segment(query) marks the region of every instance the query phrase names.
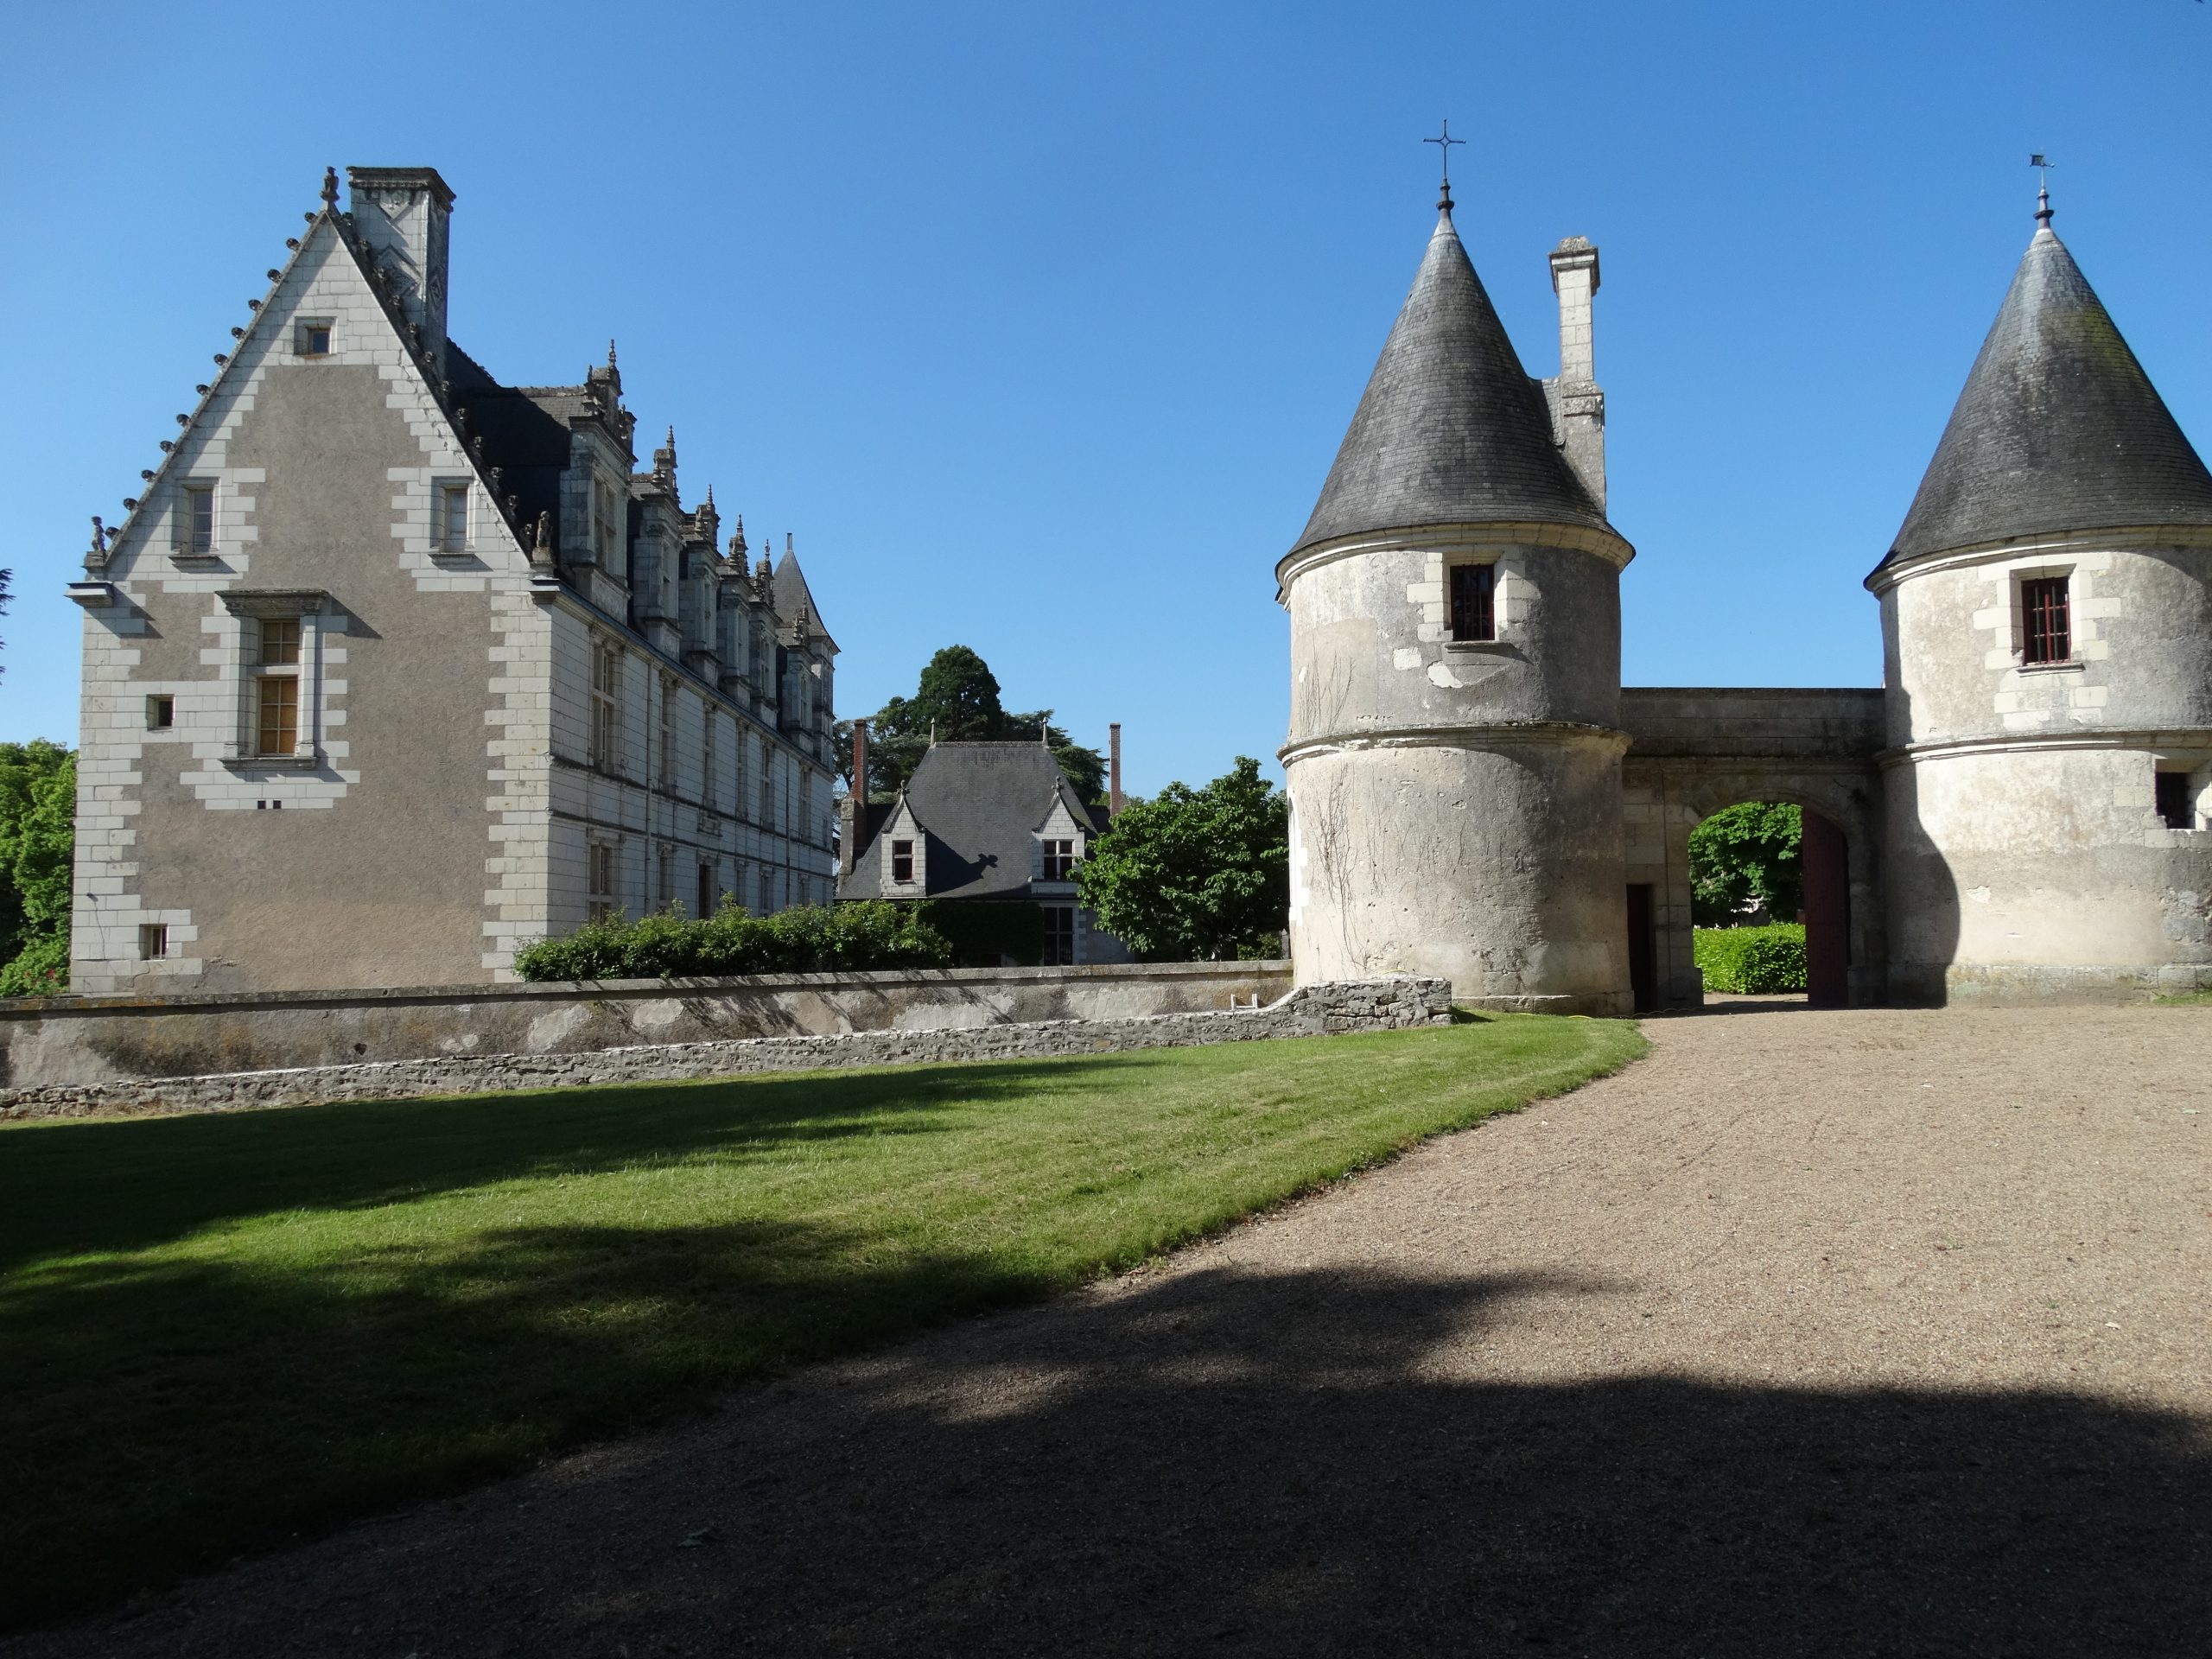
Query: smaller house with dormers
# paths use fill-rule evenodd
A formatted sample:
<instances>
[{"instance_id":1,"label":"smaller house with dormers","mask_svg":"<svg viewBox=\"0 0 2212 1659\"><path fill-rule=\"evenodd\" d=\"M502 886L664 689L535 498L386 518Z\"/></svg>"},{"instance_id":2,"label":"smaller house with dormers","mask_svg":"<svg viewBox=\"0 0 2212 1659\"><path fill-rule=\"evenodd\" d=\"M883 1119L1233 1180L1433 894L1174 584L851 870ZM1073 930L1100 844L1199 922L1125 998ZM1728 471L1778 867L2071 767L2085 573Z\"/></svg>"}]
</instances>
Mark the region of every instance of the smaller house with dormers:
<instances>
[{"instance_id":1,"label":"smaller house with dormers","mask_svg":"<svg viewBox=\"0 0 2212 1659\"><path fill-rule=\"evenodd\" d=\"M948 741L931 745L894 801L868 805L866 822L853 825L854 857L838 888L841 899L933 902L932 923L953 939L963 965L995 966L1006 962L1063 965L1125 963L1131 957L1122 940L1101 929L1077 900L1074 868L1106 827L1105 810L1084 803L1047 747L1034 742Z\"/></svg>"}]
</instances>

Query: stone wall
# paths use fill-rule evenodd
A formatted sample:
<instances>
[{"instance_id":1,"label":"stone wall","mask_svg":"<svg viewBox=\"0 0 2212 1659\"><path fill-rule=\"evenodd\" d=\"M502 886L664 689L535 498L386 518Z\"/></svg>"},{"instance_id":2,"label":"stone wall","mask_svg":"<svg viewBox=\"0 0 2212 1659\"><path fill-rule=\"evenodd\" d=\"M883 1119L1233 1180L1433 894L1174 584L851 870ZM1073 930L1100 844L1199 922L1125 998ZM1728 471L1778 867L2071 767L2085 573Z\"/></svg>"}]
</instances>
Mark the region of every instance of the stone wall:
<instances>
[{"instance_id":1,"label":"stone wall","mask_svg":"<svg viewBox=\"0 0 2212 1659\"><path fill-rule=\"evenodd\" d=\"M447 987L238 995L109 996L0 1001L0 1090L480 1055L567 1055L622 1047L886 1031L967 1029L1018 1023L1112 1020L1249 1007L1274 1001L1291 988L1290 963L1279 961L775 976L711 980Z\"/></svg>"},{"instance_id":2,"label":"stone wall","mask_svg":"<svg viewBox=\"0 0 2212 1659\"><path fill-rule=\"evenodd\" d=\"M157 1112L239 1110L290 1104L709 1078L752 1073L878 1065L1033 1058L1446 1025L1452 1020L1450 987L1443 979L1409 976L1304 988L1261 1008L1097 1020L1064 1020L925 1030L884 1029L842 1033L620 1047L581 1053L469 1056L25 1089L0 1093L0 1119L74 1117Z\"/></svg>"}]
</instances>

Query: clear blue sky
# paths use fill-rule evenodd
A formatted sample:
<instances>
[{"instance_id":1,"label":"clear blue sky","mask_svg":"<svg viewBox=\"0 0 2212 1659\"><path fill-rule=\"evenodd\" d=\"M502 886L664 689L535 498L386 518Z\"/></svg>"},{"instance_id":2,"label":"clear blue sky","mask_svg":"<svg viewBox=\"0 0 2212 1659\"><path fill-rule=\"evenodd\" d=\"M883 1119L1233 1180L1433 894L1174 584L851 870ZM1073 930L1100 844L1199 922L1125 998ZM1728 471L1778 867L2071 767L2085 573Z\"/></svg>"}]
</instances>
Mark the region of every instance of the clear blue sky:
<instances>
[{"instance_id":1,"label":"clear blue sky","mask_svg":"<svg viewBox=\"0 0 2212 1659\"><path fill-rule=\"evenodd\" d=\"M1215 775L1239 752L1271 757L1287 721L1286 630L1270 572L1302 524L1431 228L1437 118L1451 117L1463 234L1533 373L1557 366L1546 251L1568 232L1600 245L1598 366L1609 396L1613 519L1640 550L1624 583L1629 683L1873 684L1880 672L1874 606L1858 584L1888 545L2032 226L2031 149L2052 155L2058 226L2191 435L2212 442L2212 346L2206 332L2212 8L2183 0L1804 5L1606 3L583 6L25 6L0 64L0 295L10 325L3 563L16 571L0 684L0 738L73 735L79 616L62 598L96 512L113 518L302 219L326 163L435 164L454 188L453 332L494 373L524 383L575 379L614 335L642 440L674 421L687 497L709 485L759 540L791 531L842 652L840 712L871 710L944 643L982 651L1016 707L1052 706L1087 741L1124 721L1135 789Z\"/></svg>"}]
</instances>

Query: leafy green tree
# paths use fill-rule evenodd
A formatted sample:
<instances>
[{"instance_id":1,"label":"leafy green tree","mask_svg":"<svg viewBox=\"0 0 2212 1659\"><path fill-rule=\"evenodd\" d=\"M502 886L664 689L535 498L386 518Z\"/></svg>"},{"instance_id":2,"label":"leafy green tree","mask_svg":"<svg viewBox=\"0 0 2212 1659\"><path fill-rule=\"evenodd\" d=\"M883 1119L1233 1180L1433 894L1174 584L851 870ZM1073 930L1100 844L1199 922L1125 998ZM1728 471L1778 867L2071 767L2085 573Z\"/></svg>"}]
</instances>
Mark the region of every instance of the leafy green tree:
<instances>
[{"instance_id":1,"label":"leafy green tree","mask_svg":"<svg viewBox=\"0 0 2212 1659\"><path fill-rule=\"evenodd\" d=\"M931 740L1001 741L1034 740L1043 727L1046 745L1086 802L1103 798L1105 760L1096 750L1072 743L1065 729L1051 724L1051 710L1009 714L1003 708L1001 688L984 659L969 646L953 645L939 650L922 670L914 697L893 696L870 720L868 796L872 799L888 799L911 778ZM840 721L835 734L847 788L855 785L849 775L851 721Z\"/></svg>"},{"instance_id":2,"label":"leafy green tree","mask_svg":"<svg viewBox=\"0 0 2212 1659\"><path fill-rule=\"evenodd\" d=\"M43 994L66 988L71 904L76 779L74 753L43 739L26 744L0 743L0 995Z\"/></svg>"},{"instance_id":3,"label":"leafy green tree","mask_svg":"<svg viewBox=\"0 0 2212 1659\"><path fill-rule=\"evenodd\" d=\"M1131 804L1094 844L1077 872L1079 896L1103 928L1121 938L1146 961L1249 958L1276 955L1288 912L1288 816L1287 798L1261 778L1258 760L1239 756L1231 772L1197 791L1175 782L1150 801Z\"/></svg>"},{"instance_id":4,"label":"leafy green tree","mask_svg":"<svg viewBox=\"0 0 2212 1659\"><path fill-rule=\"evenodd\" d=\"M1689 868L1693 887L1693 921L1700 926L1725 925L1741 921L1747 913L1762 904L1771 919L1795 923L1803 904L1801 861L1802 814L1796 804L1748 802L1715 812L1692 831L1689 844Z\"/></svg>"}]
</instances>

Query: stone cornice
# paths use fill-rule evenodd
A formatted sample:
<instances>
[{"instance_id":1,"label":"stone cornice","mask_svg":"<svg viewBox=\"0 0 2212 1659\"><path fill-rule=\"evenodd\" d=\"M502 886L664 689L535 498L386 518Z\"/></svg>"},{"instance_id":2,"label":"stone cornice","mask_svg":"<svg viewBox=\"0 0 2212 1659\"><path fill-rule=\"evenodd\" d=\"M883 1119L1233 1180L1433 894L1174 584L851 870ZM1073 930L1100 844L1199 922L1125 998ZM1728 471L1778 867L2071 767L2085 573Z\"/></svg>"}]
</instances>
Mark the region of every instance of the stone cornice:
<instances>
[{"instance_id":1,"label":"stone cornice","mask_svg":"<svg viewBox=\"0 0 2212 1659\"><path fill-rule=\"evenodd\" d=\"M2025 557L2075 556L2096 551L2178 547L2212 548L2212 527L2168 524L2050 532L1940 550L1880 565L1865 579L1864 586L1878 597L1909 578L1941 571Z\"/></svg>"},{"instance_id":2,"label":"stone cornice","mask_svg":"<svg viewBox=\"0 0 2212 1659\"><path fill-rule=\"evenodd\" d=\"M1617 753L1627 751L1630 740L1626 733L1610 728L1572 721L1522 721L1372 729L1297 739L1278 749L1278 759L1286 765L1316 753L1428 747L1483 749L1534 747L1579 747L1611 748Z\"/></svg>"},{"instance_id":3,"label":"stone cornice","mask_svg":"<svg viewBox=\"0 0 2212 1659\"><path fill-rule=\"evenodd\" d=\"M2148 750L2177 748L2212 751L2212 728L2132 728L2046 733L2012 733L1986 737L1910 744L1883 751L1874 758L1884 769L1927 760L1999 753L2047 751Z\"/></svg>"},{"instance_id":4,"label":"stone cornice","mask_svg":"<svg viewBox=\"0 0 2212 1659\"><path fill-rule=\"evenodd\" d=\"M1279 603L1287 594L1290 582L1317 566L1364 554L1399 550L1466 551L1541 547L1588 552L1622 569L1634 557L1634 548L1618 534L1589 527L1554 524L1493 522L1452 525L1435 525L1365 532L1310 544L1285 556L1276 565Z\"/></svg>"}]
</instances>

